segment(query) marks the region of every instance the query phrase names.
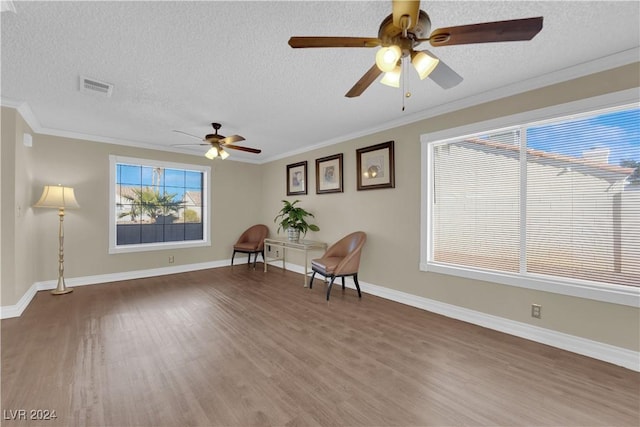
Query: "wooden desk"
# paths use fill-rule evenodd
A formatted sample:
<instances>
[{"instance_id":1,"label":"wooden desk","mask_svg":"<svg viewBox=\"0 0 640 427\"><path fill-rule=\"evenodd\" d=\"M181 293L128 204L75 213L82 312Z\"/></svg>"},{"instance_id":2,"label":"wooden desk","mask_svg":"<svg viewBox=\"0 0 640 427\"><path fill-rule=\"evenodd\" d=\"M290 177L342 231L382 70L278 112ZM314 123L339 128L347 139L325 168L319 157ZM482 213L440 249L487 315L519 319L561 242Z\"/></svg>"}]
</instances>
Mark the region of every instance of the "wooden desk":
<instances>
[{"instance_id":1,"label":"wooden desk","mask_svg":"<svg viewBox=\"0 0 640 427\"><path fill-rule=\"evenodd\" d=\"M291 250L304 252L305 259L304 262L304 287L308 286L307 282L308 270L308 251L319 250L326 251L327 247L326 243L322 242L307 240L291 241L286 238L266 238L264 241L265 254L268 247L272 247L279 248L282 250L282 258L271 258L264 260L264 272L267 272L267 265L269 261L272 261L282 259L283 267L284 271L286 268L285 264L286 260L286 251Z\"/></svg>"}]
</instances>

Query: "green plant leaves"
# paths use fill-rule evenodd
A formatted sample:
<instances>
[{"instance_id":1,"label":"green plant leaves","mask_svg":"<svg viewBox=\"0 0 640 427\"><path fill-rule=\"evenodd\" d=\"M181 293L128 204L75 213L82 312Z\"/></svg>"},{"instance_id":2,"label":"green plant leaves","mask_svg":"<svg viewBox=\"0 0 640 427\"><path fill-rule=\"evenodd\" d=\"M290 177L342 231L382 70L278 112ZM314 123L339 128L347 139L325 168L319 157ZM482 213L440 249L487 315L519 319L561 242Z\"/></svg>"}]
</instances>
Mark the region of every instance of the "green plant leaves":
<instances>
[{"instance_id":1,"label":"green plant leaves","mask_svg":"<svg viewBox=\"0 0 640 427\"><path fill-rule=\"evenodd\" d=\"M299 231L304 235L308 230L319 231L319 227L317 225L308 223L305 217L313 217L315 216L304 209L295 205L301 201L299 199L292 202L286 200L282 200L284 205L277 216L274 218L274 222L279 225L277 232L279 233L281 229L285 230L291 228Z\"/></svg>"}]
</instances>

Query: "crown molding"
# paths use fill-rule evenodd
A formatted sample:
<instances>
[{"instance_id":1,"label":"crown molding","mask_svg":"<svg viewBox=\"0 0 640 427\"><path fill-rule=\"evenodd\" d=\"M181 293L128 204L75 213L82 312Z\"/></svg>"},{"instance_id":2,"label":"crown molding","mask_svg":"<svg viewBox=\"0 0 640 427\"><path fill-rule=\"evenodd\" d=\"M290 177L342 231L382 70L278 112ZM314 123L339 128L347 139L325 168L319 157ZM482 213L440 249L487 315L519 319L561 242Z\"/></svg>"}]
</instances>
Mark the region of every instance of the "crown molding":
<instances>
[{"instance_id":1,"label":"crown molding","mask_svg":"<svg viewBox=\"0 0 640 427\"><path fill-rule=\"evenodd\" d=\"M434 117L529 91L637 62L640 62L640 46L594 60L559 70L540 76L453 101L436 107L408 115L398 119L382 123L377 126L316 143L306 147L258 160L234 159L236 161L244 163L263 164L286 158L391 129ZM68 130L42 127L36 116L26 102L0 97L0 105L18 110L25 121L35 133L74 139L80 139L94 142L105 143L162 151L194 155L195 154L171 147L164 147L138 141L125 140L89 134L80 133Z\"/></svg>"},{"instance_id":2,"label":"crown molding","mask_svg":"<svg viewBox=\"0 0 640 427\"><path fill-rule=\"evenodd\" d=\"M199 155L184 149L169 147L165 147L138 141L121 139L83 133L61 129L43 127L31 109L27 102L22 102L12 99L4 97L0 97L0 106L14 109L18 111L24 120L34 133L44 135L73 139L77 139L92 142L120 145L145 149L190 155L200 157ZM227 161L236 161L246 163L260 163L262 162L250 159L230 159Z\"/></svg>"},{"instance_id":3,"label":"crown molding","mask_svg":"<svg viewBox=\"0 0 640 427\"><path fill-rule=\"evenodd\" d=\"M311 146L265 159L265 163L289 157L362 137L449 113L533 90L596 73L605 71L640 61L640 47L620 52L601 58L556 71L540 76L450 102L436 107L411 114L395 120L382 123L375 127L317 143Z\"/></svg>"}]
</instances>

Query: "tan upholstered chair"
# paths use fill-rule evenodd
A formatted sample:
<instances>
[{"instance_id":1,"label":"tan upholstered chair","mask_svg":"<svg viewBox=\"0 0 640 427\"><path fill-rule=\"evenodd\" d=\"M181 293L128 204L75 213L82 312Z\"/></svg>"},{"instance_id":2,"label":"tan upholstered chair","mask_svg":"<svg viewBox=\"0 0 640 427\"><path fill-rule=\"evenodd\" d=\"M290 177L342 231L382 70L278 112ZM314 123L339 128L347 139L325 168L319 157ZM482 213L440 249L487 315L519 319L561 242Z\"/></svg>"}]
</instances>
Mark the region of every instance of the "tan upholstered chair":
<instances>
[{"instance_id":1,"label":"tan upholstered chair","mask_svg":"<svg viewBox=\"0 0 640 427\"><path fill-rule=\"evenodd\" d=\"M330 294L335 277L342 277L342 288L345 289L345 276L353 276L358 295L361 299L361 293L357 277L360 261L361 251L366 241L366 234L360 231L349 234L328 248L326 252L321 258L312 260L311 265L313 271L310 282L309 287L312 288L314 276L317 272L326 278L330 278L326 299L329 300Z\"/></svg>"},{"instance_id":2,"label":"tan upholstered chair","mask_svg":"<svg viewBox=\"0 0 640 427\"><path fill-rule=\"evenodd\" d=\"M265 259L264 254L264 239L268 237L269 230L266 225L259 224L251 227L242 233L235 245L233 247L233 253L231 263L232 267L236 252L244 253L248 253L248 266L251 262L251 254L255 254L253 266L255 270L258 254L262 254L263 263Z\"/></svg>"}]
</instances>

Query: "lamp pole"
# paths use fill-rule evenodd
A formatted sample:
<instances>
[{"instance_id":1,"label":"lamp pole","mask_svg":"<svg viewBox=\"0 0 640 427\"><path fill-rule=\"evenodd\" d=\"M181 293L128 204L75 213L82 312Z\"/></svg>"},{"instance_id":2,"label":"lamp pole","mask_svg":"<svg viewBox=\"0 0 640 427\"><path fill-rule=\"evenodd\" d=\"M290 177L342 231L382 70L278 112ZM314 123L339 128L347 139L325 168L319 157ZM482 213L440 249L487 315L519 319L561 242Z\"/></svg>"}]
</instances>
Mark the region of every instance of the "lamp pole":
<instances>
[{"instance_id":1,"label":"lamp pole","mask_svg":"<svg viewBox=\"0 0 640 427\"><path fill-rule=\"evenodd\" d=\"M59 220L59 252L58 261L59 265L58 268L58 278L57 285L56 289L50 292L55 295L60 295L69 293L74 290L71 288L67 288L65 283L64 276L64 217L65 213L64 211L64 207L60 207L58 212Z\"/></svg>"},{"instance_id":2,"label":"lamp pole","mask_svg":"<svg viewBox=\"0 0 640 427\"><path fill-rule=\"evenodd\" d=\"M58 236L59 240L58 261L58 279L56 288L50 292L54 295L61 295L70 293L74 290L71 288L67 288L64 279L64 224L65 208L80 208L75 198L74 189L70 187L64 187L60 185L56 186L45 185L41 198L33 207L54 208L58 208L59 224L59 229Z\"/></svg>"}]
</instances>

